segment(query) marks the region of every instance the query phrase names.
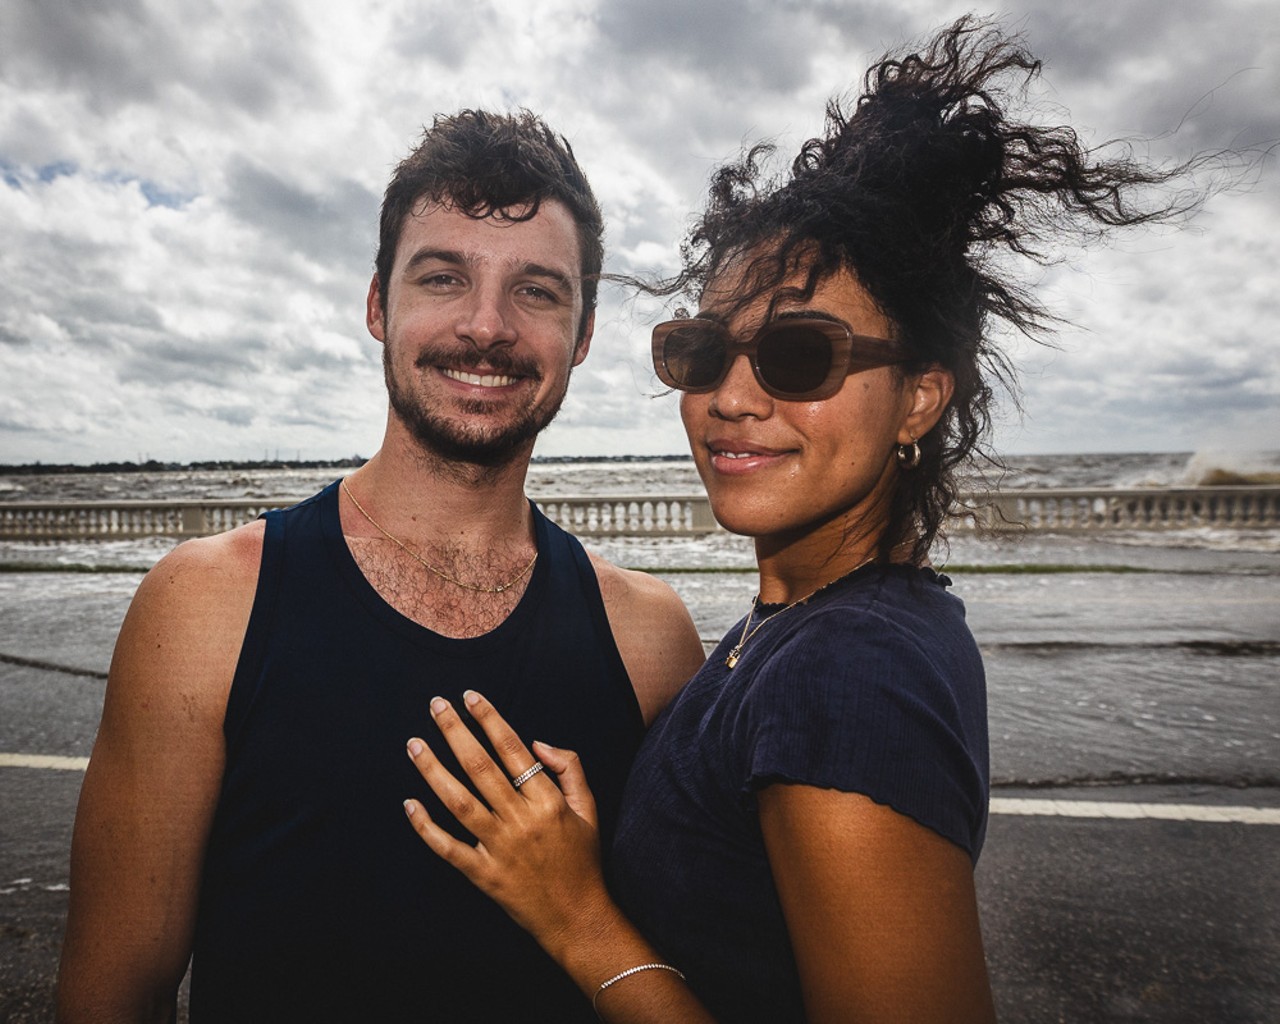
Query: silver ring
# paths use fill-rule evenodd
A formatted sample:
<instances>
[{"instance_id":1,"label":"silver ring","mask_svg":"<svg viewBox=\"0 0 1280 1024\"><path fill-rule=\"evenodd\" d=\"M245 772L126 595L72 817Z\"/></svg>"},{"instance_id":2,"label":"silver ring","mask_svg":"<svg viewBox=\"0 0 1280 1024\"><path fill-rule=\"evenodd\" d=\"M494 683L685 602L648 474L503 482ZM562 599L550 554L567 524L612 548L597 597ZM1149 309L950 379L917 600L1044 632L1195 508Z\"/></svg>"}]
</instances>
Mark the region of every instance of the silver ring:
<instances>
[{"instance_id":1,"label":"silver ring","mask_svg":"<svg viewBox=\"0 0 1280 1024\"><path fill-rule=\"evenodd\" d=\"M533 765L512 780L512 786L517 790L524 784L540 772L544 771L545 767L541 761L535 761Z\"/></svg>"}]
</instances>

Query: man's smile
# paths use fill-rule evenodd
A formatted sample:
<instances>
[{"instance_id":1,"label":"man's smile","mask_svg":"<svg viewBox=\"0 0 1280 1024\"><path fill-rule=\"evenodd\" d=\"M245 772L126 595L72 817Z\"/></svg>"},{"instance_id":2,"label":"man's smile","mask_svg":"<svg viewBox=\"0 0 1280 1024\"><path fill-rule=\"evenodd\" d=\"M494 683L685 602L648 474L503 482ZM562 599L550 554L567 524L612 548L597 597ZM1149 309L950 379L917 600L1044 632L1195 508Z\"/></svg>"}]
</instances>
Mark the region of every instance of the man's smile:
<instances>
[{"instance_id":1,"label":"man's smile","mask_svg":"<svg viewBox=\"0 0 1280 1024\"><path fill-rule=\"evenodd\" d=\"M509 386L517 382L520 378L513 376L494 374L478 374L450 368L442 368L441 372L447 377L470 385L488 388L496 388Z\"/></svg>"}]
</instances>

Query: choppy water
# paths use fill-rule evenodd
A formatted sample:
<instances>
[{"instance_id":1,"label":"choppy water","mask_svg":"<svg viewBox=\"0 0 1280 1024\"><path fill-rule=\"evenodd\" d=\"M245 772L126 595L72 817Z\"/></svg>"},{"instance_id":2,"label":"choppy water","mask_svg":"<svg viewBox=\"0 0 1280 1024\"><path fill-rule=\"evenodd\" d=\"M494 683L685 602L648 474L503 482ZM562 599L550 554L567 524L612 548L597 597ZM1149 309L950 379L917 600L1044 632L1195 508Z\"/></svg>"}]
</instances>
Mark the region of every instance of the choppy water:
<instances>
[{"instance_id":1,"label":"choppy water","mask_svg":"<svg viewBox=\"0 0 1280 1024\"><path fill-rule=\"evenodd\" d=\"M1005 489L1060 487L1161 487L1233 482L1265 484L1280 483L1280 452L1218 454L1186 453L1076 454L1008 457L1005 471L990 471L973 485ZM57 501L131 499L303 498L314 492L345 471L329 469L255 469L251 470L176 470L164 472L0 475L0 501ZM624 494L698 494L702 487L689 457L668 460L624 461L599 460L564 462L535 461L529 469L528 490L533 497Z\"/></svg>"},{"instance_id":2,"label":"choppy water","mask_svg":"<svg viewBox=\"0 0 1280 1024\"><path fill-rule=\"evenodd\" d=\"M1076 536L1036 534L995 539L959 534L935 560L948 566L988 665L993 778L1008 783L1195 779L1236 785L1280 783L1280 531L1189 531ZM57 570L59 566L149 566L173 545L169 540L0 546L0 567L34 563L53 571L0 572L0 685L20 685L26 671L5 658L23 658L105 673L114 636L142 572L87 575ZM703 637L712 641L740 620L756 587L751 542L723 533L699 539L608 538L590 545L618 564L647 568L670 583L688 604ZM0 477L0 500L67 500L122 497L185 498L302 498L340 474L334 469ZM1280 469L1280 453L1232 460L1186 455L1087 455L1014 458L1002 486L1169 486L1227 472L1261 483ZM684 459L659 462L535 463L528 489L533 496L697 493L699 485L691 463ZM73 677L68 686L101 686L94 677ZM8 736L0 724L0 744L36 739Z\"/></svg>"}]
</instances>

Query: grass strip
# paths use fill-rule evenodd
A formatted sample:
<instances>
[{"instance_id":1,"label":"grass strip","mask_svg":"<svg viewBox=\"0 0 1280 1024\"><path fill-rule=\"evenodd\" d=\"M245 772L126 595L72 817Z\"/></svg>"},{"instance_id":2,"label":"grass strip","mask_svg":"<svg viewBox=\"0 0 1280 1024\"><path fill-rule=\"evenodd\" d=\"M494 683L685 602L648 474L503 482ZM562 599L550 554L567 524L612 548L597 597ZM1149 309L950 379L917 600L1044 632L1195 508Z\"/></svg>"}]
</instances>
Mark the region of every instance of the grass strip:
<instances>
[{"instance_id":1,"label":"grass strip","mask_svg":"<svg viewBox=\"0 0 1280 1024\"><path fill-rule=\"evenodd\" d=\"M146 574L152 566L106 565L98 565L86 563L48 563L15 562L11 563L0 563L0 573L62 573L85 574Z\"/></svg>"},{"instance_id":2,"label":"grass strip","mask_svg":"<svg viewBox=\"0 0 1280 1024\"><path fill-rule=\"evenodd\" d=\"M1096 574L1145 574L1160 573L1174 575L1221 575L1224 570L1217 569L1161 568L1115 564L1011 563L970 564L957 563L937 568L940 573L960 575L997 575ZM68 563L0 562L0 573L139 574L146 574L152 565L98 565L86 563ZM756 566L627 566L631 570L654 574L677 575L711 575L756 574Z\"/></svg>"},{"instance_id":3,"label":"grass strip","mask_svg":"<svg viewBox=\"0 0 1280 1024\"><path fill-rule=\"evenodd\" d=\"M1169 569L1110 564L1026 563L1008 563L968 564L959 563L936 567L940 573L961 575L986 574L1040 574L1099 573L1122 574L1160 573L1185 574L1220 574L1221 570ZM753 574L757 572L757 567L670 567L630 566L632 570L655 574L685 575L706 574Z\"/></svg>"}]
</instances>

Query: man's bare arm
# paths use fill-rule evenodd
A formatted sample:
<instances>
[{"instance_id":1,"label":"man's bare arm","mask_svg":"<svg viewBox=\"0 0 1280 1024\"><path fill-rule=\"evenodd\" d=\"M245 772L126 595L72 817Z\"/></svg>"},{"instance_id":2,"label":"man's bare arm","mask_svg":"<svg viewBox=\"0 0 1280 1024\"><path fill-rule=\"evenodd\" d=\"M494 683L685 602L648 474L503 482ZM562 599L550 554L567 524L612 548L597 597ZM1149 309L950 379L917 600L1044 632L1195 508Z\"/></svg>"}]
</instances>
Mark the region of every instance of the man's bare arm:
<instances>
[{"instance_id":1,"label":"man's bare arm","mask_svg":"<svg viewBox=\"0 0 1280 1024\"><path fill-rule=\"evenodd\" d=\"M141 584L126 617L113 657L102 719L80 798L72 844L70 909L59 977L57 1018L62 1024L170 1021L175 1017L176 992L190 955L204 850L222 778L225 753L222 726L229 689L252 605L262 545L263 525L257 522L227 534L182 545L156 565Z\"/></svg>"},{"instance_id":2,"label":"man's bare arm","mask_svg":"<svg viewBox=\"0 0 1280 1024\"><path fill-rule=\"evenodd\" d=\"M636 691L646 725L650 723L701 665L705 659L703 648L690 614L681 600L667 584L645 573L621 569L591 554L615 641Z\"/></svg>"}]
</instances>

